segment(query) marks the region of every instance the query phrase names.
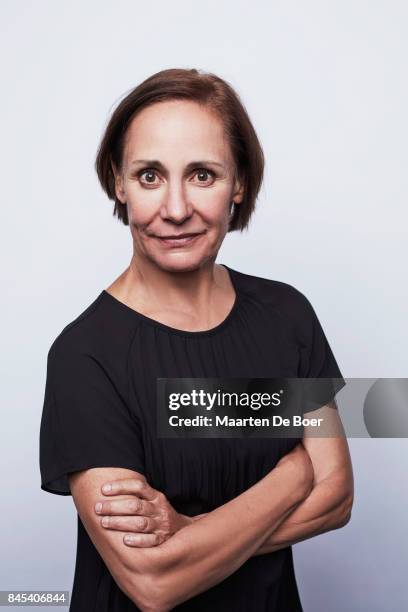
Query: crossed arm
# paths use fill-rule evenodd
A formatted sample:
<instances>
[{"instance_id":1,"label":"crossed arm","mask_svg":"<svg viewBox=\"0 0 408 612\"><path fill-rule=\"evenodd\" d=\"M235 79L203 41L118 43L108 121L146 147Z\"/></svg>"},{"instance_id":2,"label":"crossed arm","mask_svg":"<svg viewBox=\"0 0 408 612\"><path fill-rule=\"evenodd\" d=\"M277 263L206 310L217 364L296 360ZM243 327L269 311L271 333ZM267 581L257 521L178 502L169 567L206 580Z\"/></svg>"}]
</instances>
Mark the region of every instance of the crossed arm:
<instances>
[{"instance_id":1,"label":"crossed arm","mask_svg":"<svg viewBox=\"0 0 408 612\"><path fill-rule=\"evenodd\" d=\"M100 492L102 483L136 474L129 470L110 468L98 468L77 472L70 476L71 491L79 514L88 533L120 588L144 611L165 611L220 582L235 571L252 555L266 553L346 524L349 519L353 493L351 465L345 438L315 438L305 435L304 442L280 460L276 467L260 481L240 495L212 512L192 520L159 546L136 548L124 546L121 532L104 529L94 511L94 503L101 498ZM320 409L328 418L336 419L336 410L328 406Z\"/></svg>"},{"instance_id":2,"label":"crossed arm","mask_svg":"<svg viewBox=\"0 0 408 612\"><path fill-rule=\"evenodd\" d=\"M311 428L306 426L302 443L311 460L314 474L312 491L269 536L253 554L258 555L273 552L325 532L345 526L350 521L354 494L354 487L352 467L348 446L342 425L335 407L329 404L313 412L313 418L325 418L325 422L333 437L329 438L322 438L316 437ZM199 515L198 519L206 515Z\"/></svg>"}]
</instances>

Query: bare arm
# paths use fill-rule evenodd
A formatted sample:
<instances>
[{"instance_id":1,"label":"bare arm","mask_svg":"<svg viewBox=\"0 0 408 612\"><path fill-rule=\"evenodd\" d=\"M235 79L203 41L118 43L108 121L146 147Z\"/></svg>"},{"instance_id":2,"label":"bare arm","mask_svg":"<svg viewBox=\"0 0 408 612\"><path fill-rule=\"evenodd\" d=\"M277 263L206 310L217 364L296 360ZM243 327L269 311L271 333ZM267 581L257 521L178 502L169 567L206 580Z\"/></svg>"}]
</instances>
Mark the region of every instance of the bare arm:
<instances>
[{"instance_id":1,"label":"bare arm","mask_svg":"<svg viewBox=\"0 0 408 612\"><path fill-rule=\"evenodd\" d=\"M272 552L325 532L344 526L350 519L354 493L352 466L347 441L336 407L329 404L313 412L311 416L317 418L324 418L333 437L319 438L310 427L305 427L304 433L303 444L310 457L314 472L314 481L312 491L263 543L254 554L257 555Z\"/></svg>"},{"instance_id":2,"label":"bare arm","mask_svg":"<svg viewBox=\"0 0 408 612\"><path fill-rule=\"evenodd\" d=\"M112 477L112 468L100 468L78 472L70 478L71 490L77 508L85 527L116 581L125 593L144 611L165 611L218 583L238 569L259 547L279 525L311 491L313 472L310 460L299 444L294 450L283 458L274 469L256 484L237 497L202 518L182 528L169 539L157 547L136 549L123 546L121 532L103 530L92 507L99 497L100 486ZM128 476L130 471L116 469L115 478Z\"/></svg>"},{"instance_id":3,"label":"bare arm","mask_svg":"<svg viewBox=\"0 0 408 612\"><path fill-rule=\"evenodd\" d=\"M348 448L343 429L335 406L329 405L313 413L313 418L324 418L327 429L323 433L334 437L317 438L310 427L306 427L303 443L305 451L311 459L314 471L313 488L308 496L294 508L252 555L258 555L272 552L333 529L344 526L350 518L353 498L353 476ZM178 514L164 497L164 513L160 513L160 523L166 526L167 536L171 537L174 532L213 513L205 513L192 517ZM115 485L118 493L138 495L135 478L127 481L117 481ZM138 533L136 540L131 546L149 546L160 544L161 539L157 539L157 535ZM105 514L130 514L129 510L121 504L125 502L104 503ZM126 517L114 516L111 528L115 528L124 532L132 530L132 524ZM142 531L152 531L148 528ZM281 477L286 475L281 472ZM134 531L140 531L137 527Z\"/></svg>"},{"instance_id":4,"label":"bare arm","mask_svg":"<svg viewBox=\"0 0 408 612\"><path fill-rule=\"evenodd\" d=\"M253 554L254 556L276 551L325 532L342 527L350 520L354 494L354 488L352 466L347 441L344 435L344 431L336 407L329 404L309 414L314 418L324 418L333 437L318 438L310 427L305 427L303 445L311 459L314 472L314 478L313 487L309 495L282 521L277 529L270 534ZM194 521L203 519L206 513L192 517Z\"/></svg>"}]
</instances>

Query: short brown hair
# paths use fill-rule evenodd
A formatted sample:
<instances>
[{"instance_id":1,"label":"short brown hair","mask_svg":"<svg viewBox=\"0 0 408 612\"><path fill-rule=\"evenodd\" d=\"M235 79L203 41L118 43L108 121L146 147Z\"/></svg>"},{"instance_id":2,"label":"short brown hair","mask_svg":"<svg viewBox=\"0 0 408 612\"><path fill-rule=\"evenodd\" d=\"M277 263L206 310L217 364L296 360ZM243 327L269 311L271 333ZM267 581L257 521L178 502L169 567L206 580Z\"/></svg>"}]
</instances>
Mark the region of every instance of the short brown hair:
<instances>
[{"instance_id":1,"label":"short brown hair","mask_svg":"<svg viewBox=\"0 0 408 612\"><path fill-rule=\"evenodd\" d=\"M223 123L235 163L236 174L244 184L244 196L242 202L235 206L230 218L229 231L242 230L248 226L263 179L264 167L264 154L256 133L247 112L238 95L227 82L214 74L192 69L172 68L155 73L129 92L121 101L113 112L105 130L99 146L95 162L95 167L101 186L108 196L115 204L113 212L125 225L129 225L127 209L116 197L112 161L119 172L122 167L125 138L127 129L135 115L143 109L157 102L166 100L185 99L194 101L205 106L217 114Z\"/></svg>"}]
</instances>

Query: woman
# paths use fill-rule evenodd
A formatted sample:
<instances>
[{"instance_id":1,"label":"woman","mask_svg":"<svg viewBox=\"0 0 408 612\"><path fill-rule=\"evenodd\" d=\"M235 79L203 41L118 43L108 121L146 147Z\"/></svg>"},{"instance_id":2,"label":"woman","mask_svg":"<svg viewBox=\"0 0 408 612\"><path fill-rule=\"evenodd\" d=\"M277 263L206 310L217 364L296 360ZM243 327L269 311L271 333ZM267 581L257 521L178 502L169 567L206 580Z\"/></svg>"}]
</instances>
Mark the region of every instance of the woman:
<instances>
[{"instance_id":1,"label":"woman","mask_svg":"<svg viewBox=\"0 0 408 612\"><path fill-rule=\"evenodd\" d=\"M157 378L170 377L342 377L313 307L301 292L285 283L242 273L214 262L227 232L247 228L263 177L263 154L256 133L235 91L221 78L195 70L169 69L151 76L122 99L109 121L98 152L96 168L103 189L114 202L114 213L131 231L134 252L129 267L57 336L49 351L40 443L42 490L73 497L78 513L78 546L71 606L72 611L187 610L302 611L295 579L291 547L293 543L341 526L349 520L353 495L353 478L345 436L320 438L306 434L302 438L248 439L171 439L157 438L155 416ZM333 402L315 411L335 425L340 424ZM102 489L103 484L112 484L111 492Z\"/></svg>"}]
</instances>

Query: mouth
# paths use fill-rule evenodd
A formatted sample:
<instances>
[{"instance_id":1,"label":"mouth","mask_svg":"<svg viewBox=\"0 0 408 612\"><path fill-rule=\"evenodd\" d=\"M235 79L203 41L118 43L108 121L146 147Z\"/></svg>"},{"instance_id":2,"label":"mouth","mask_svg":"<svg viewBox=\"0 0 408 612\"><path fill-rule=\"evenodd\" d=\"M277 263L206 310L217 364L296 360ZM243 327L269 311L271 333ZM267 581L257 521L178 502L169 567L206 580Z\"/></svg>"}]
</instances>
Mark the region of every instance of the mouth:
<instances>
[{"instance_id":1,"label":"mouth","mask_svg":"<svg viewBox=\"0 0 408 612\"><path fill-rule=\"evenodd\" d=\"M203 231L199 233L186 233L178 235L162 236L164 237L158 236L154 236L160 243L166 246L173 247L180 247L189 245L196 241L199 237L203 235Z\"/></svg>"}]
</instances>

